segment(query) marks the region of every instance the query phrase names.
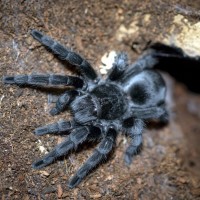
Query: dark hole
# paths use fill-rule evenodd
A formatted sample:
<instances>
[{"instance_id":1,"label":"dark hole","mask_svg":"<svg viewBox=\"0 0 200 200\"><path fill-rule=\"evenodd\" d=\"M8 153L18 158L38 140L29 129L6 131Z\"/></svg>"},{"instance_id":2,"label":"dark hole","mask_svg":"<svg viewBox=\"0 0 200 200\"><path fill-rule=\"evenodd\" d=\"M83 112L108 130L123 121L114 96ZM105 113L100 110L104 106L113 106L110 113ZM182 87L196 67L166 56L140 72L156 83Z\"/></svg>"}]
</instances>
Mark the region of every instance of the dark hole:
<instances>
[{"instance_id":1,"label":"dark hole","mask_svg":"<svg viewBox=\"0 0 200 200\"><path fill-rule=\"evenodd\" d=\"M178 81L181 82L186 85L189 90L196 93L200 93L200 55L197 57L192 57L184 53L183 50L177 47L164 45L159 43L154 44L150 47L152 48L159 51L158 55L155 56L158 57L160 61L155 67L156 68L167 72L172 76Z\"/></svg>"}]
</instances>

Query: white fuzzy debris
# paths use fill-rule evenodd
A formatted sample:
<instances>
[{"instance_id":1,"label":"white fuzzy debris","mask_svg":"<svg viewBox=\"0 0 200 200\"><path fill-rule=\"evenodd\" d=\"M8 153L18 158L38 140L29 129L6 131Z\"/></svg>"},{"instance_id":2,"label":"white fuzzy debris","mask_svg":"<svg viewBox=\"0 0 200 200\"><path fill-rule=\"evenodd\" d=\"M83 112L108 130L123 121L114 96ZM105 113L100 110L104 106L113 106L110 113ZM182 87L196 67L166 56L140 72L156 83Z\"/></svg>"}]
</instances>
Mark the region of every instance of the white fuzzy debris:
<instances>
[{"instance_id":1,"label":"white fuzzy debris","mask_svg":"<svg viewBox=\"0 0 200 200\"><path fill-rule=\"evenodd\" d=\"M123 138L123 143L124 145L127 144L128 141L127 138Z\"/></svg>"},{"instance_id":2,"label":"white fuzzy debris","mask_svg":"<svg viewBox=\"0 0 200 200\"><path fill-rule=\"evenodd\" d=\"M41 140L38 140L38 147L40 151L40 152L45 154L48 153L47 149L43 146Z\"/></svg>"},{"instance_id":3,"label":"white fuzzy debris","mask_svg":"<svg viewBox=\"0 0 200 200\"><path fill-rule=\"evenodd\" d=\"M0 106L1 104L1 103L5 96L3 94L0 98Z\"/></svg>"},{"instance_id":4,"label":"white fuzzy debris","mask_svg":"<svg viewBox=\"0 0 200 200\"><path fill-rule=\"evenodd\" d=\"M115 58L117 54L115 51L110 51L112 52L106 53L104 54L101 59L101 63L103 63L99 66L100 70L100 73L104 75L107 74L108 71L111 67L112 69L112 66L114 62Z\"/></svg>"},{"instance_id":5,"label":"white fuzzy debris","mask_svg":"<svg viewBox=\"0 0 200 200\"><path fill-rule=\"evenodd\" d=\"M105 69L100 69L100 73L103 75L106 75L107 74L107 70Z\"/></svg>"},{"instance_id":6,"label":"white fuzzy debris","mask_svg":"<svg viewBox=\"0 0 200 200\"><path fill-rule=\"evenodd\" d=\"M46 148L43 146L39 146L39 149L41 153L43 153L47 152Z\"/></svg>"}]
</instances>

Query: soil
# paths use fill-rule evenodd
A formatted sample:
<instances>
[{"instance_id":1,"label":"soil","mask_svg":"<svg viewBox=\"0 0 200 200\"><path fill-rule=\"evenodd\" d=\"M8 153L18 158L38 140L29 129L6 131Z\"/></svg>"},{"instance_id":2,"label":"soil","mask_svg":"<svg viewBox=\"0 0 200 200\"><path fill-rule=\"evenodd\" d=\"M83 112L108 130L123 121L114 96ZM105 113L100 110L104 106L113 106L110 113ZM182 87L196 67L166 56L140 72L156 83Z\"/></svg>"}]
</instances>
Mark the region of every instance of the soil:
<instances>
[{"instance_id":1,"label":"soil","mask_svg":"<svg viewBox=\"0 0 200 200\"><path fill-rule=\"evenodd\" d=\"M127 139L122 136L118 137L117 145L107 161L91 172L77 188L70 190L65 182L73 175L94 149L95 144L82 145L82 149L59 160L42 170L35 170L31 169L31 163L43 155L61 141L61 137L49 135L38 137L33 134L33 130L39 126L57 121L62 118L67 120L71 117L68 112L52 117L48 112L53 105L47 101L51 90L40 90L0 84L0 181L0 196L1 200L20 199L26 200L37 199L128 199L139 199L143 200L150 199L200 199L200 148L199 144L200 138L200 98L199 93L194 93L187 89L187 85L164 72L169 91L168 106L171 114L170 122L167 126L161 127L156 124L147 124L143 139L143 149L135 158L132 165L128 168L123 161L123 154L128 145ZM111 50L126 51L132 61L141 54L144 48L150 43L164 40L172 27L174 16L180 14L192 24L198 23L200 14L198 1L164 1L158 0L154 1L124 0L94 1L90 0L78 1L51 0L41 1L16 1L2 0L0 10L0 77L6 75L36 73L50 73L75 74L74 70L65 63L60 61L30 36L30 30L34 28L40 30L81 54L98 70L102 56ZM180 32L182 27L176 27L176 35ZM58 90L52 92L56 94L62 92ZM181 67L177 66L175 70L179 71Z\"/></svg>"}]
</instances>

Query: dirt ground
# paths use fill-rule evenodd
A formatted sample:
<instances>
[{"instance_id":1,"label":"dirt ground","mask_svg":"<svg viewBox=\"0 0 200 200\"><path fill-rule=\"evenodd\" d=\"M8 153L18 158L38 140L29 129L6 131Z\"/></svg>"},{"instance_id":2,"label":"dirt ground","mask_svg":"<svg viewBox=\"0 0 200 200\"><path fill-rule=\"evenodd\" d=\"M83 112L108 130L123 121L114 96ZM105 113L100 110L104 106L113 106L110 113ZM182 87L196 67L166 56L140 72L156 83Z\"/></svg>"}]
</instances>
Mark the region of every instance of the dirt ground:
<instances>
[{"instance_id":1,"label":"dirt ground","mask_svg":"<svg viewBox=\"0 0 200 200\"><path fill-rule=\"evenodd\" d=\"M200 98L199 93L195 93L187 89L187 84L178 81L164 72L164 76L168 86L168 106L171 114L169 125L162 127L152 124L147 124L143 139L143 148L130 167L126 167L123 161L123 154L128 145L127 139L122 136L119 137L114 151L106 162L90 173L78 187L71 190L67 187L66 183L91 153L95 145L84 145L81 150L70 155L41 170L35 170L31 169L31 163L43 155L63 139L52 135L38 137L34 135L33 131L36 127L58 121L60 119L70 119L68 112L53 117L48 113L53 104L48 103L49 91L44 91L1 84L0 89L0 194L1 200L21 199L25 200L38 199L118 199L139 199L143 200L152 199L172 199L176 200L195 199L200 199L200 148L199 144L200 138ZM39 1L17 1L1 0L0 13L0 78L4 75L35 73L57 73L74 74L75 72L68 69L66 63L61 62L44 48L30 36L30 30L34 28L42 31L81 54L93 64L94 68L98 70L102 56L111 50L126 51L132 61L137 57L148 44L159 41L169 43L178 42L182 48L187 43L177 39L179 35L183 38L188 31L182 32L185 26L199 30L197 25L200 17L198 0L194 1L166 1L158 0L154 1L126 0L94 1L90 0L78 1L53 0ZM197 36L194 43L189 42L190 46L195 49L194 53L198 53L199 40ZM174 23L179 19L182 25ZM178 65L176 71L181 70ZM188 72L193 67L188 68Z\"/></svg>"}]
</instances>

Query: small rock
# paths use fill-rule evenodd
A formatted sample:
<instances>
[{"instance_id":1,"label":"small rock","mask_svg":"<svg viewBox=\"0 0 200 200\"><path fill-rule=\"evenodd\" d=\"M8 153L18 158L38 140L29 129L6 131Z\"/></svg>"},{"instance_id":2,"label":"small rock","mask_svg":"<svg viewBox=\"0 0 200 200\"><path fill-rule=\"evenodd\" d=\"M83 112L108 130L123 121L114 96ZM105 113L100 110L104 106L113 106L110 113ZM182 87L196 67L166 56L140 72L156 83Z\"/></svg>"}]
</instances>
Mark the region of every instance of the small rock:
<instances>
[{"instance_id":1,"label":"small rock","mask_svg":"<svg viewBox=\"0 0 200 200\"><path fill-rule=\"evenodd\" d=\"M47 171L40 171L41 174L47 177L50 175Z\"/></svg>"}]
</instances>

